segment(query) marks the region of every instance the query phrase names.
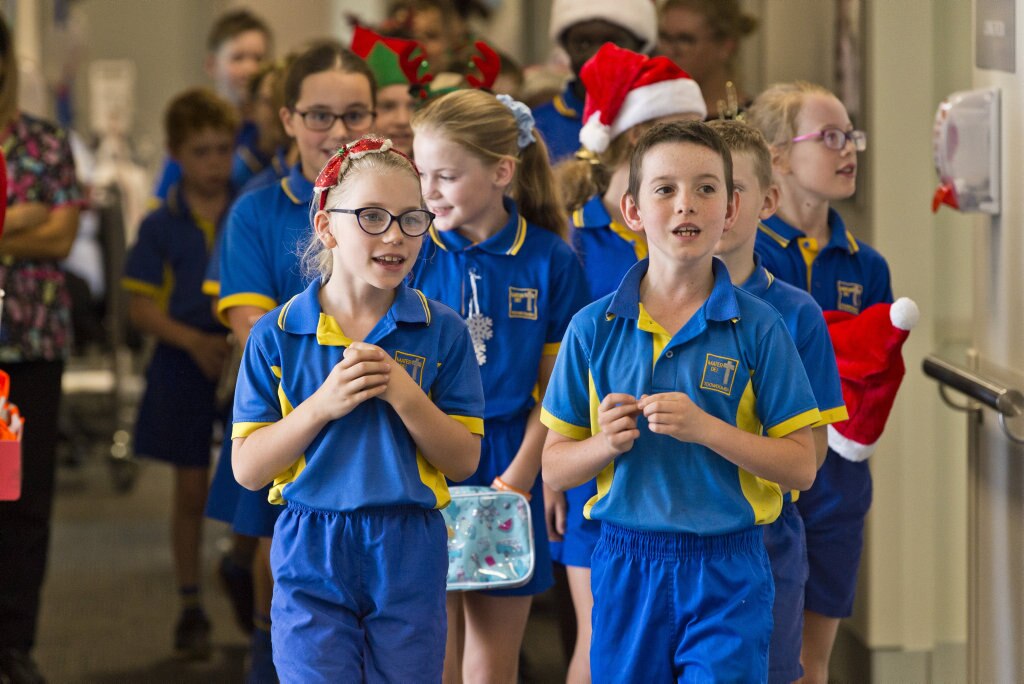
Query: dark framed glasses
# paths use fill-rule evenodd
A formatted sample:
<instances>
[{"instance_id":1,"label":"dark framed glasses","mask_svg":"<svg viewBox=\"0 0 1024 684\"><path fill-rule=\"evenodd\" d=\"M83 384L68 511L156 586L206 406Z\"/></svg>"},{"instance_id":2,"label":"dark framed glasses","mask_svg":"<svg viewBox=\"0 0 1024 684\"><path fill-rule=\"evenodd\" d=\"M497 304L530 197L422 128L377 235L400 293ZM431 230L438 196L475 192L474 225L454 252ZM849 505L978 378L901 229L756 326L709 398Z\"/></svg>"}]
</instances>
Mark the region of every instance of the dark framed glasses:
<instances>
[{"instance_id":1,"label":"dark framed glasses","mask_svg":"<svg viewBox=\"0 0 1024 684\"><path fill-rule=\"evenodd\" d=\"M848 141L852 142L856 151L861 152L866 150L867 139L866 132L859 130L845 131L835 128L829 128L817 132L805 134L792 138L790 142L799 142L809 140L819 140L829 149L839 151L844 149Z\"/></svg>"},{"instance_id":2,"label":"dark framed glasses","mask_svg":"<svg viewBox=\"0 0 1024 684\"><path fill-rule=\"evenodd\" d=\"M393 222L397 222L402 233L409 237L419 237L426 233L435 218L435 214L423 209L417 209L406 211L396 216L385 209L378 207L365 207L357 209L349 209L333 208L324 210L330 213L355 214L359 227L366 233L372 235L380 235L386 233L390 228Z\"/></svg>"},{"instance_id":3,"label":"dark framed glasses","mask_svg":"<svg viewBox=\"0 0 1024 684\"><path fill-rule=\"evenodd\" d=\"M356 132L369 129L376 115L375 111L363 109L355 109L339 114L324 110L313 109L305 111L291 110L301 117L306 128L312 131L321 132L331 130L336 120L341 120L347 130Z\"/></svg>"}]
</instances>

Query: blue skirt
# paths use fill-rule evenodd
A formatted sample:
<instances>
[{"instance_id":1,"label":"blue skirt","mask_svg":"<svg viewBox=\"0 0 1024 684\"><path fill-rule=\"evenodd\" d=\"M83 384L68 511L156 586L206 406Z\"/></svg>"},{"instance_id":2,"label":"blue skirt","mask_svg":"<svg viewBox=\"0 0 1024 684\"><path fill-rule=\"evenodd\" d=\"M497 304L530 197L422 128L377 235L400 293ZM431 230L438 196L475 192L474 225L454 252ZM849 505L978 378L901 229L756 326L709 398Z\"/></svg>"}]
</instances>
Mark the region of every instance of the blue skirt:
<instances>
[{"instance_id":1,"label":"blue skirt","mask_svg":"<svg viewBox=\"0 0 1024 684\"><path fill-rule=\"evenodd\" d=\"M284 506L270 504L268 500L270 485L256 492L245 489L235 480L231 465L231 422L228 418L225 429L225 437L210 488L207 502L206 516L230 524L234 532L243 535L255 537L272 537L275 523Z\"/></svg>"},{"instance_id":2,"label":"blue skirt","mask_svg":"<svg viewBox=\"0 0 1024 684\"><path fill-rule=\"evenodd\" d=\"M216 382L206 378L186 351L161 344L156 347L146 374L146 387L136 420L133 448L136 454L168 462L179 467L209 467L213 425L220 416L215 403Z\"/></svg>"}]
</instances>

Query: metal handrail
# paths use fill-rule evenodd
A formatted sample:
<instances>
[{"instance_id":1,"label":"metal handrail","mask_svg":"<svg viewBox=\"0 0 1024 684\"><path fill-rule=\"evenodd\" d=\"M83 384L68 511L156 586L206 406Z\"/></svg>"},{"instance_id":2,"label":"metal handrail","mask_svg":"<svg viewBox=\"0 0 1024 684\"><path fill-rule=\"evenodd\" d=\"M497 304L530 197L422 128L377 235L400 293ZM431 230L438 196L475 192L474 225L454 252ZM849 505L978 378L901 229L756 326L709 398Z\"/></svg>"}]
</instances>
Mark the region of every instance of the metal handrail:
<instances>
[{"instance_id":1,"label":"metal handrail","mask_svg":"<svg viewBox=\"0 0 1024 684\"><path fill-rule=\"evenodd\" d=\"M1024 437L1017 436L1009 428L1006 422L1006 418L1015 418L1024 415L1024 394L1018 390L1005 387L994 380L983 376L974 371L949 362L934 355L927 355L923 361L922 366L923 372L940 383L940 394L944 402L958 410L971 411L971 407L960 406L950 401L945 392L946 387L953 389L998 412L998 421L1008 439L1019 444L1024 444Z\"/></svg>"}]
</instances>

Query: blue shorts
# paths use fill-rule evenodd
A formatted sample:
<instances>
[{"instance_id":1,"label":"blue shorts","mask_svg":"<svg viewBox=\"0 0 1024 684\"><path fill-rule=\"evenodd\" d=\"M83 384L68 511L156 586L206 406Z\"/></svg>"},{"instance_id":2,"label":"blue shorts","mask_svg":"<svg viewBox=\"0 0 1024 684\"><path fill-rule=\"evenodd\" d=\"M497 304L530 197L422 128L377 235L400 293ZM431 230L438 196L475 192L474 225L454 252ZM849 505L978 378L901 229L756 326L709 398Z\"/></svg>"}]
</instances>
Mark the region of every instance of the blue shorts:
<instances>
[{"instance_id":1,"label":"blue shorts","mask_svg":"<svg viewBox=\"0 0 1024 684\"><path fill-rule=\"evenodd\" d=\"M811 489L801 494L796 502L805 525L809 574L805 595L805 609L828 617L842 618L851 616L863 543L864 521L872 500L872 482L868 462L850 462L830 449Z\"/></svg>"},{"instance_id":2,"label":"blue shorts","mask_svg":"<svg viewBox=\"0 0 1024 684\"><path fill-rule=\"evenodd\" d=\"M592 565L592 590L595 600L592 617L591 671L594 682L642 681L647 682L762 682L767 679L774 593L770 566L759 527L727 535L713 536L632 530L604 522Z\"/></svg>"},{"instance_id":3,"label":"blue shorts","mask_svg":"<svg viewBox=\"0 0 1024 684\"><path fill-rule=\"evenodd\" d=\"M496 476L500 476L511 462L522 443L526 422L526 416L510 420L489 420L484 423L485 435L482 442L480 464L474 475L462 482L448 484L472 486L490 486ZM542 593L554 584L551 556L545 521L542 478L538 476L531 490L530 510L532 519L535 556L535 570L532 579L525 585L510 589L492 590L481 592L493 596L530 596Z\"/></svg>"},{"instance_id":4,"label":"blue shorts","mask_svg":"<svg viewBox=\"0 0 1024 684\"><path fill-rule=\"evenodd\" d=\"M567 566L590 568L592 555L600 537L601 521L586 519L583 514L584 505L596 494L596 480L591 481L565 492L567 509L566 514L566 528L563 542L551 542L551 555L555 561Z\"/></svg>"},{"instance_id":5,"label":"blue shorts","mask_svg":"<svg viewBox=\"0 0 1024 684\"><path fill-rule=\"evenodd\" d=\"M804 595L808 572L808 567L803 523L796 505L787 500L778 519L773 523L763 527L765 547L770 560L775 588L775 598L773 610L774 627L769 649L769 684L788 684L799 679L803 674L800 658L802 642Z\"/></svg>"},{"instance_id":6,"label":"blue shorts","mask_svg":"<svg viewBox=\"0 0 1024 684\"><path fill-rule=\"evenodd\" d=\"M274 663L281 682L441 682L447 632L446 609L447 535L441 512L412 506L369 509L345 513L322 511L289 504L278 520L271 549L271 566L274 578L271 632Z\"/></svg>"},{"instance_id":7,"label":"blue shorts","mask_svg":"<svg viewBox=\"0 0 1024 684\"><path fill-rule=\"evenodd\" d=\"M256 492L245 489L235 479L231 465L231 422L228 421L225 428L225 437L216 466L207 501L206 516L230 524L234 532L243 535L255 537L272 537L276 521L284 506L270 504L268 500L270 485Z\"/></svg>"},{"instance_id":8,"label":"blue shorts","mask_svg":"<svg viewBox=\"0 0 1024 684\"><path fill-rule=\"evenodd\" d=\"M140 404L135 426L133 448L136 454L167 462L179 467L207 468L209 464L214 422L221 417L215 402L216 382L207 379L189 355L182 350L160 344L155 348L152 359L146 372L146 389Z\"/></svg>"}]
</instances>

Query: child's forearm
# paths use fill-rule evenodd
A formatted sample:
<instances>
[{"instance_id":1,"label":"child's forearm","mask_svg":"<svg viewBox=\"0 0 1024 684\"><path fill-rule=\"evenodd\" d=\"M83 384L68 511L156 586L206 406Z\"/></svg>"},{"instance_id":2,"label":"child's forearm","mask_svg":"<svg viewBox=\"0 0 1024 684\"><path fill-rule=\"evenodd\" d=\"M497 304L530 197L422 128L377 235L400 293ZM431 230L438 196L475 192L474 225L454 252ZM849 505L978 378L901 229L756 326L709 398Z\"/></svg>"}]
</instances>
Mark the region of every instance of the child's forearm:
<instances>
[{"instance_id":1,"label":"child's forearm","mask_svg":"<svg viewBox=\"0 0 1024 684\"><path fill-rule=\"evenodd\" d=\"M528 416L523 440L515 456L501 477L506 484L527 492L531 490L542 467L542 454L547 434L547 429L540 420L543 399L552 373L556 357L552 355L542 356L538 369L537 389L538 401Z\"/></svg>"},{"instance_id":2,"label":"child's forearm","mask_svg":"<svg viewBox=\"0 0 1024 684\"><path fill-rule=\"evenodd\" d=\"M814 442L816 461L816 468L820 469L824 462L827 455L828 445L828 437L827 426L813 427L812 431Z\"/></svg>"},{"instance_id":3,"label":"child's forearm","mask_svg":"<svg viewBox=\"0 0 1024 684\"><path fill-rule=\"evenodd\" d=\"M453 481L465 480L475 472L479 464L481 441L479 436L471 433L467 427L442 411L422 391L418 390L407 393L403 399L392 404L415 443L419 451L428 462ZM406 373L398 367L397 373Z\"/></svg>"},{"instance_id":4,"label":"child's forearm","mask_svg":"<svg viewBox=\"0 0 1024 684\"><path fill-rule=\"evenodd\" d=\"M328 422L327 417L320 413L313 402L308 399L285 417L271 424L256 430L246 437L233 439L231 463L235 479L245 488L254 491L259 490L298 460L309 445Z\"/></svg>"},{"instance_id":5,"label":"child's forearm","mask_svg":"<svg viewBox=\"0 0 1024 684\"><path fill-rule=\"evenodd\" d=\"M540 422L541 405L537 404L531 411L527 419L523 440L514 458L501 476L504 483L528 493L532 488L541 469L542 461L542 453L548 428Z\"/></svg>"},{"instance_id":6,"label":"child's forearm","mask_svg":"<svg viewBox=\"0 0 1024 684\"><path fill-rule=\"evenodd\" d=\"M709 415L700 441L706 446L741 468L754 475L778 484L784 489L808 490L816 476L816 458L814 441L810 427L805 427L778 439L749 433Z\"/></svg>"},{"instance_id":7,"label":"child's forearm","mask_svg":"<svg viewBox=\"0 0 1024 684\"><path fill-rule=\"evenodd\" d=\"M176 320L169 315L152 299L143 295L133 294L129 303L129 317L131 322L139 331L153 336L162 343L188 351L192 350L204 334L198 329Z\"/></svg>"},{"instance_id":8,"label":"child's forearm","mask_svg":"<svg viewBox=\"0 0 1024 684\"><path fill-rule=\"evenodd\" d=\"M580 485L596 477L618 454L611 449L603 435L599 433L584 440L578 441L560 434L550 429L543 449L542 462L542 471L544 483L555 490L564 491Z\"/></svg>"}]
</instances>

